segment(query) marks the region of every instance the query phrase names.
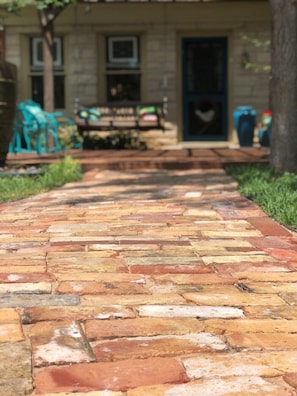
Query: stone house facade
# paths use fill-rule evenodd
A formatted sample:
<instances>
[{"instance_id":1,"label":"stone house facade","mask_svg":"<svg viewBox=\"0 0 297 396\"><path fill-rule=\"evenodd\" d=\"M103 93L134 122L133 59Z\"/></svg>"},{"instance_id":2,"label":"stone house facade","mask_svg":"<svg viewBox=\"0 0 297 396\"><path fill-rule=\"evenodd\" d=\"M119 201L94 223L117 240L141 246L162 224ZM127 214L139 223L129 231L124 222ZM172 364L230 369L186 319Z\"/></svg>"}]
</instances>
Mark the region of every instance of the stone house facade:
<instances>
[{"instance_id":1,"label":"stone house facade","mask_svg":"<svg viewBox=\"0 0 297 396\"><path fill-rule=\"evenodd\" d=\"M156 2L89 2L68 6L55 21L56 49L55 66L56 108L71 114L76 101L84 105L112 101L111 92L114 86L122 89L126 100L135 100L141 102L161 102L165 96L168 101L168 111L165 131L153 130L140 133L150 148L181 147L203 147L207 145L228 145L237 144L232 115L237 106L251 105L257 112L259 118L262 111L269 107L269 73L262 71L261 67L270 63L270 50L253 45L253 40L266 41L270 39L271 22L268 1L188 1ZM6 59L18 66L18 100L33 99L42 101L42 59L40 33L36 10L27 6L19 15L5 15L2 21L2 37ZM245 68L248 61L260 65L260 71Z\"/></svg>"}]
</instances>

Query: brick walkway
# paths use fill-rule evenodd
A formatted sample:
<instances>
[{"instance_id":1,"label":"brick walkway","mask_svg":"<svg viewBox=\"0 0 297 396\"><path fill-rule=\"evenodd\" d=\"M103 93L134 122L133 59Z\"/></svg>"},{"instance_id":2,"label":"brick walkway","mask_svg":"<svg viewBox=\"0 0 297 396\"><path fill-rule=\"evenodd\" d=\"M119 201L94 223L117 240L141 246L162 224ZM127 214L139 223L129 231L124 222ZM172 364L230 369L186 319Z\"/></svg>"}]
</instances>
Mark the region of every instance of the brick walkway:
<instances>
[{"instance_id":1,"label":"brick walkway","mask_svg":"<svg viewBox=\"0 0 297 396\"><path fill-rule=\"evenodd\" d=\"M146 396L297 395L297 236L268 218L255 204L240 196L233 181L219 168L211 169L89 170L82 181L26 200L0 206L0 396L46 395L107 396Z\"/></svg>"}]
</instances>

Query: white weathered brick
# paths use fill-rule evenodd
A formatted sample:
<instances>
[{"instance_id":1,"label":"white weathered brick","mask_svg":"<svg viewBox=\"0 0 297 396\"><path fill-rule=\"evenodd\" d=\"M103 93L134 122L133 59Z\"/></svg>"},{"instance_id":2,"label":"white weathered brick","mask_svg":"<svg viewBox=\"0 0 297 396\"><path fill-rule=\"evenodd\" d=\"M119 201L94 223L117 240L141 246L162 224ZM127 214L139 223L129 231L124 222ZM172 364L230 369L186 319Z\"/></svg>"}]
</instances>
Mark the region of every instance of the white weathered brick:
<instances>
[{"instance_id":1,"label":"white weathered brick","mask_svg":"<svg viewBox=\"0 0 297 396\"><path fill-rule=\"evenodd\" d=\"M209 318L240 318L244 317L243 311L241 309L230 307L201 306L190 306L168 305L167 306L161 305L146 305L136 308L140 316L163 317L186 317Z\"/></svg>"}]
</instances>

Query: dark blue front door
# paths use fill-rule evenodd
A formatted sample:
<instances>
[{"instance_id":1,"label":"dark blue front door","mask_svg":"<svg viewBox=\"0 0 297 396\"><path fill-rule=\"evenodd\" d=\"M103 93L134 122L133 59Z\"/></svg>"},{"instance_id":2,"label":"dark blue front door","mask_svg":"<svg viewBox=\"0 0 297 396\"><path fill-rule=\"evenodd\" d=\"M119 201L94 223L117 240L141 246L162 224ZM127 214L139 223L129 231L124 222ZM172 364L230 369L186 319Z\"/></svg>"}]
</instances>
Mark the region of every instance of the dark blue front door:
<instances>
[{"instance_id":1,"label":"dark blue front door","mask_svg":"<svg viewBox=\"0 0 297 396\"><path fill-rule=\"evenodd\" d=\"M210 38L184 38L182 41L183 57L182 61L183 101L183 141L222 141L227 140L227 39L224 37L212 37Z\"/></svg>"}]
</instances>

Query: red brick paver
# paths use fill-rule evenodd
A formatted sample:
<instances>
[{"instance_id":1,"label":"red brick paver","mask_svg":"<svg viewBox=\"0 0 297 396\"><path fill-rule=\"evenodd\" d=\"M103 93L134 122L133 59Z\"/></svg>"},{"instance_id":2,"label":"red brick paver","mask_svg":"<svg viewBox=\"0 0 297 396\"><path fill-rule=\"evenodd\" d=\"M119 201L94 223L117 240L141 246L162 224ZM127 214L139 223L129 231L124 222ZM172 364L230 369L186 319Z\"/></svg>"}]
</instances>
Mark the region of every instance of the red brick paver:
<instances>
[{"instance_id":1,"label":"red brick paver","mask_svg":"<svg viewBox=\"0 0 297 396\"><path fill-rule=\"evenodd\" d=\"M110 170L89 170L81 181L25 200L1 205L0 252L0 396L44 395L113 396L208 396L247 395L297 395L297 324L297 235L267 217L258 206L239 195L234 182L219 166L208 169L155 169ZM221 149L211 153L227 161L228 151ZM158 159L166 157L167 166L172 159L172 153L158 152ZM242 150L233 157L234 162L244 158L249 150ZM103 168L104 159L111 165L111 155L107 153L99 160ZM121 161L129 168L127 153L122 153ZM211 161L210 151L204 151L205 160ZM157 160L144 153L146 160Z\"/></svg>"}]
</instances>

